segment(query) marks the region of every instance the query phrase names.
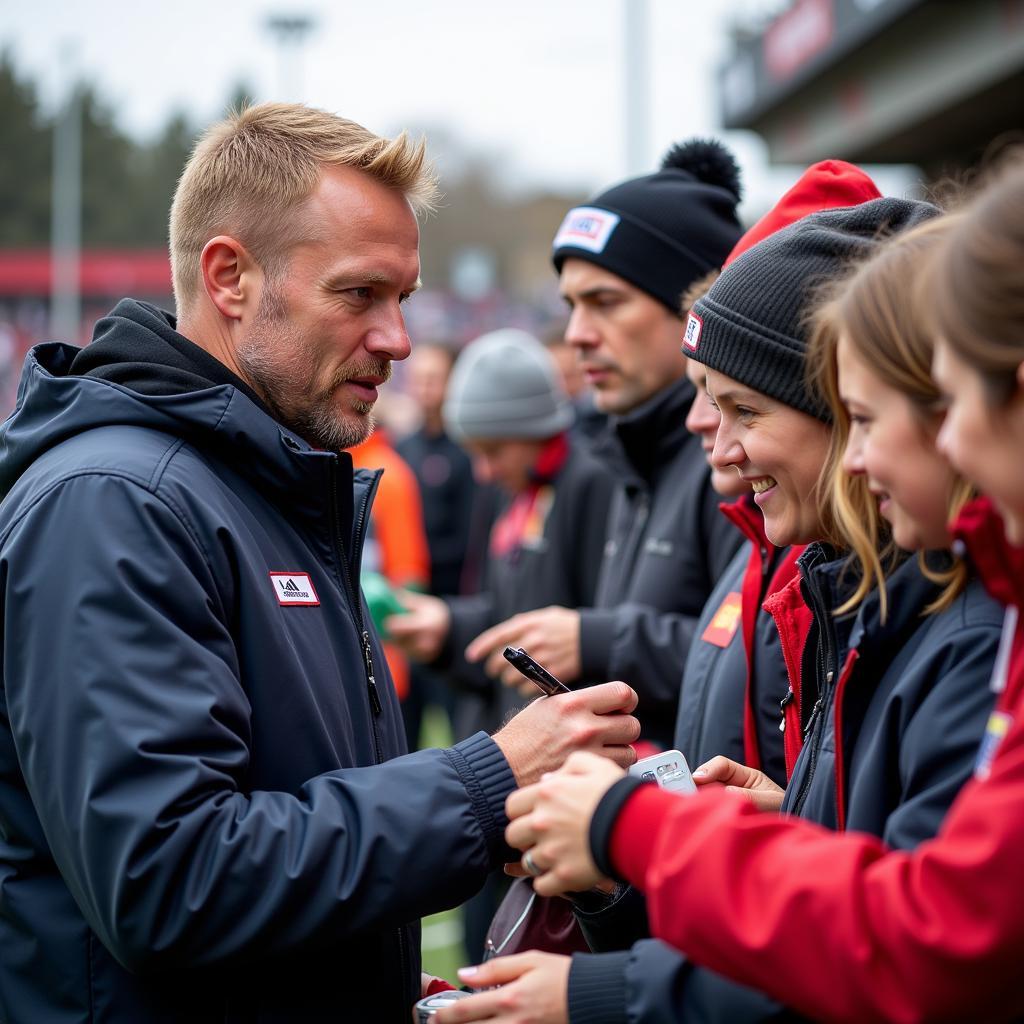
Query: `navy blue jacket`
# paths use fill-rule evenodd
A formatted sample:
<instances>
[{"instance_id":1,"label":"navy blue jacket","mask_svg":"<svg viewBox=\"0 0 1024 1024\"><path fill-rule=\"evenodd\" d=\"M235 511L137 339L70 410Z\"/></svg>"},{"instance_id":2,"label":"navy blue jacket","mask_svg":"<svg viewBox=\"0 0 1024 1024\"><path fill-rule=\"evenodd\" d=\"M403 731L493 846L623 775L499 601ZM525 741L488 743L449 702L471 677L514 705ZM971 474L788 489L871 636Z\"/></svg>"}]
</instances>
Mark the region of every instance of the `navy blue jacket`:
<instances>
[{"instance_id":1,"label":"navy blue jacket","mask_svg":"<svg viewBox=\"0 0 1024 1024\"><path fill-rule=\"evenodd\" d=\"M870 832L895 848L911 848L936 833L950 804L970 775L994 696L987 685L998 649L1003 610L975 578L945 611L921 618L941 589L922 575L915 556L907 559L888 577L889 612L882 623L877 592L870 594L857 612L836 619L833 613L849 591L843 575L844 560L828 560L828 549L812 544L799 559L803 592L814 614L819 642L809 645L806 671L817 675L822 697L788 787L783 809L827 826ZM794 1019L792 1012L758 993L690 963L657 940L646 940L625 953L574 959L573 972L577 1001L603 997L607 1015L586 1017L592 1022L677 1020L734 1022Z\"/></svg>"},{"instance_id":2,"label":"navy blue jacket","mask_svg":"<svg viewBox=\"0 0 1024 1024\"><path fill-rule=\"evenodd\" d=\"M67 376L76 348L53 344L34 349L26 363L16 411L0 431L0 589L3 623L0 705L0 1019L13 1022L313 1021L356 1020L406 1021L419 990L418 917L466 899L503 855L503 801L514 785L511 771L493 740L480 734L451 749L406 755L399 707L357 583L362 535L376 476L352 473L349 457L313 450L231 385L154 398L104 380ZM170 317L142 304L124 302L106 322L141 338L173 332Z\"/></svg>"}]
</instances>

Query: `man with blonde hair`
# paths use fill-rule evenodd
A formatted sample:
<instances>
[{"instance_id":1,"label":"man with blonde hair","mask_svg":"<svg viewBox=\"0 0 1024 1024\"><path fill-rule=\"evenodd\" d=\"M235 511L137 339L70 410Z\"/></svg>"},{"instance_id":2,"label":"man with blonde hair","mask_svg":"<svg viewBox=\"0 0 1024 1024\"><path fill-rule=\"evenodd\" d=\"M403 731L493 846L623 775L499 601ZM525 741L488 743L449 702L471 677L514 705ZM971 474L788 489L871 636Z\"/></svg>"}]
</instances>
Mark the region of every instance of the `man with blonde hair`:
<instances>
[{"instance_id":1,"label":"man with blonde hair","mask_svg":"<svg viewBox=\"0 0 1024 1024\"><path fill-rule=\"evenodd\" d=\"M479 733L451 749L407 755L399 708L359 587L360 552L377 475L354 470L346 448L368 435L378 389L410 348L400 305L419 285L417 209L429 205L434 187L421 144L378 138L352 122L300 106L268 104L232 115L201 139L179 183L171 215L171 245L178 318L142 301L124 300L98 324L90 346L39 345L26 360L18 410L0 429L0 567L4 654L0 687L0 1019L12 1021L400 1021L422 991L416 918L466 899L503 856L504 799L516 785L534 781L576 748L603 752L623 765L633 760L635 694L622 682L535 702L493 737Z\"/></svg>"}]
</instances>

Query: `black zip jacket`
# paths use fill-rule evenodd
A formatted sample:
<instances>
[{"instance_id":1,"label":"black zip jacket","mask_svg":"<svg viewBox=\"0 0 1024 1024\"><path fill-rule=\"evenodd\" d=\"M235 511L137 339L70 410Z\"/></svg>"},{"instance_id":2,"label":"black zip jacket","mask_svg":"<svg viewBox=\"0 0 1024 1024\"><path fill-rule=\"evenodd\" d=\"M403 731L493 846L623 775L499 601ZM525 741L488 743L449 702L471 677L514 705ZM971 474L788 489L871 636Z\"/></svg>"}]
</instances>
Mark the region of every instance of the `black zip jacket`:
<instances>
[{"instance_id":1,"label":"black zip jacket","mask_svg":"<svg viewBox=\"0 0 1024 1024\"><path fill-rule=\"evenodd\" d=\"M349 457L316 450L278 424L227 377L210 379L166 313L127 300L98 325L92 363L69 345L40 345L27 359L15 412L0 431L0 607L3 623L0 705L0 1019L17 1024L76 1022L407 1021L420 987L418 917L466 899L505 855L503 801L514 785L513 775L493 740L481 734L450 750L406 754L399 707L357 583L360 551L376 475L352 472Z\"/></svg>"},{"instance_id":2,"label":"black zip jacket","mask_svg":"<svg viewBox=\"0 0 1024 1024\"><path fill-rule=\"evenodd\" d=\"M624 679L637 690L640 700L637 712L643 727L643 737L664 748L672 741L683 669L701 612L715 585L743 541L739 532L718 513L719 498L710 485L710 473L698 437L686 430L685 419L694 395L693 386L683 377L626 417L617 418L596 453L608 462L620 484L612 505L595 607L581 609L581 675L588 680Z\"/></svg>"}]
</instances>

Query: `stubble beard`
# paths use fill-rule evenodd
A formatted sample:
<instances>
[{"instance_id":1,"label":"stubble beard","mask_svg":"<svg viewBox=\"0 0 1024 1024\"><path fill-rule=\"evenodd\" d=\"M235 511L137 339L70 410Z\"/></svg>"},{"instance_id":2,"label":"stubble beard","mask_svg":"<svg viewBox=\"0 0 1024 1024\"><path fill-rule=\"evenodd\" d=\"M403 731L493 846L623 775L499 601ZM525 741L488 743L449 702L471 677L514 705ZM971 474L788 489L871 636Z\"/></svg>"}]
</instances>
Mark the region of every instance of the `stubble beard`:
<instances>
[{"instance_id":1,"label":"stubble beard","mask_svg":"<svg viewBox=\"0 0 1024 1024\"><path fill-rule=\"evenodd\" d=\"M265 294L249 334L239 347L236 355L240 367L277 421L318 449L340 451L357 445L369 436L375 425L373 413L374 403L355 399L350 402L350 412L340 411L336 401L336 392L348 380L366 377L390 378L391 368L390 361L369 359L345 365L326 388L317 388L315 365L311 366L305 352L303 339L292 329L275 298Z\"/></svg>"}]
</instances>

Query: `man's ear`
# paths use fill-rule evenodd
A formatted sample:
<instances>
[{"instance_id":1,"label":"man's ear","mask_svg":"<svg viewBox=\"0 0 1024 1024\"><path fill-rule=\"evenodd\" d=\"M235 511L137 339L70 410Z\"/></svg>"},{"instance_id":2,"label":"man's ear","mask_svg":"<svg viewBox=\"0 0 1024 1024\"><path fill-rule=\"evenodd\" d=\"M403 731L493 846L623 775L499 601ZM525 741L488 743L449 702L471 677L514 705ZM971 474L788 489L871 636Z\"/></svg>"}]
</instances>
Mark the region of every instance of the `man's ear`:
<instances>
[{"instance_id":1,"label":"man's ear","mask_svg":"<svg viewBox=\"0 0 1024 1024\"><path fill-rule=\"evenodd\" d=\"M259 267L242 244L230 236L220 235L209 240L204 247L200 260L201 279L207 295L214 306L226 319L241 320L246 312L255 309L258 302L258 281L260 277Z\"/></svg>"}]
</instances>

